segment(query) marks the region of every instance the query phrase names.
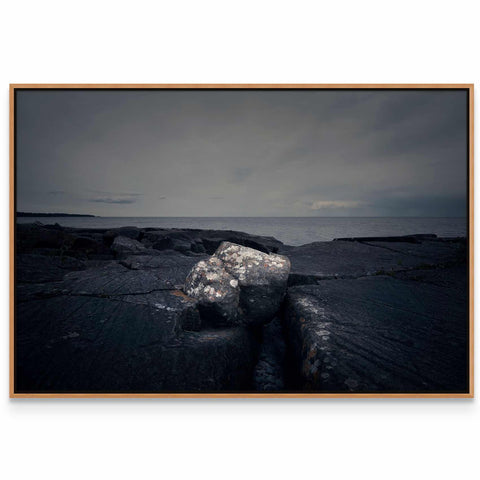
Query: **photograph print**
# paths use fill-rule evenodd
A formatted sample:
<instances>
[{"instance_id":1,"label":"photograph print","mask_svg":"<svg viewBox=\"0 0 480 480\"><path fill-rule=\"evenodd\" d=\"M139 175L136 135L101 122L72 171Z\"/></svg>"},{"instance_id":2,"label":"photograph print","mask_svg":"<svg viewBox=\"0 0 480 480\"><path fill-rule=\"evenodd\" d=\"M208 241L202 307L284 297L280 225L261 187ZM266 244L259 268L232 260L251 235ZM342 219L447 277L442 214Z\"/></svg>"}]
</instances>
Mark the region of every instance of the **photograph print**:
<instances>
[{"instance_id":1,"label":"photograph print","mask_svg":"<svg viewBox=\"0 0 480 480\"><path fill-rule=\"evenodd\" d=\"M11 156L11 397L125 396L344 397L378 396L473 397L472 239L473 85L342 86L136 85L10 85Z\"/></svg>"}]
</instances>

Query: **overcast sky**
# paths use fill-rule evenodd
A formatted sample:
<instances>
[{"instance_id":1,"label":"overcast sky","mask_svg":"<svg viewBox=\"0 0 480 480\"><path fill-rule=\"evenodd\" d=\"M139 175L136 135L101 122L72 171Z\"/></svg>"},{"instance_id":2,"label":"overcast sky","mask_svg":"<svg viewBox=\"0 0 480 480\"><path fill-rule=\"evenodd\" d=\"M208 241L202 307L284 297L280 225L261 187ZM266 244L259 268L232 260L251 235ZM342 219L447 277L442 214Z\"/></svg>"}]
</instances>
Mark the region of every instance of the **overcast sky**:
<instances>
[{"instance_id":1,"label":"overcast sky","mask_svg":"<svg viewBox=\"0 0 480 480\"><path fill-rule=\"evenodd\" d=\"M36 91L17 92L17 211L87 213L104 216L464 216L466 212L467 150L467 100L465 91L80 91Z\"/></svg>"}]
</instances>

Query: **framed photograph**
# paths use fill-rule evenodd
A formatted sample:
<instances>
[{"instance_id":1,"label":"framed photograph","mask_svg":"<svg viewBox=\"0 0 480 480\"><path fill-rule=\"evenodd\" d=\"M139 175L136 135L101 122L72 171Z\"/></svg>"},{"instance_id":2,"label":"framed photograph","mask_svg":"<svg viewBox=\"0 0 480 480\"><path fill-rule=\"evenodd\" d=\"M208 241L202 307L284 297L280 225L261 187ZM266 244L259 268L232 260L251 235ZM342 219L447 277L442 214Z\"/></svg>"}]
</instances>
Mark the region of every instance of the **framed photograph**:
<instances>
[{"instance_id":1,"label":"framed photograph","mask_svg":"<svg viewBox=\"0 0 480 480\"><path fill-rule=\"evenodd\" d=\"M10 396L16 397L473 397L473 85L10 85L11 312L10 325Z\"/></svg>"}]
</instances>

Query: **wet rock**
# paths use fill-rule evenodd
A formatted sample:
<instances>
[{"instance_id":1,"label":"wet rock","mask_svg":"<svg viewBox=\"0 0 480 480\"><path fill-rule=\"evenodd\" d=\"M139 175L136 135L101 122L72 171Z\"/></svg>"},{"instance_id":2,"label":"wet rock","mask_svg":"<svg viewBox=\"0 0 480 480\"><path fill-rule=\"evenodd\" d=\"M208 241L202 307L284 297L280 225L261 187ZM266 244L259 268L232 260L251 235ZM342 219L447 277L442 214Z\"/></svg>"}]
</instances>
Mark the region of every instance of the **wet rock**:
<instances>
[{"instance_id":1,"label":"wet rock","mask_svg":"<svg viewBox=\"0 0 480 480\"><path fill-rule=\"evenodd\" d=\"M260 324L269 322L276 314L284 297L290 269L290 262L287 257L275 254L267 254L253 249L228 242L224 242L215 253L215 257L222 261L224 269L233 277L238 280L240 288L240 307L246 320L250 323Z\"/></svg>"},{"instance_id":2,"label":"wet rock","mask_svg":"<svg viewBox=\"0 0 480 480\"><path fill-rule=\"evenodd\" d=\"M123 256L128 255L132 255L145 254L147 249L143 244L136 240L127 237L121 236L117 236L114 240L111 249L118 255Z\"/></svg>"},{"instance_id":3,"label":"wet rock","mask_svg":"<svg viewBox=\"0 0 480 480\"><path fill-rule=\"evenodd\" d=\"M238 280L225 271L222 261L215 257L211 257L207 260L202 260L196 264L188 275L185 282L185 291L187 295L198 300L200 312L205 320L210 322L214 325L234 325L241 322L239 307L240 290L238 284Z\"/></svg>"}]
</instances>

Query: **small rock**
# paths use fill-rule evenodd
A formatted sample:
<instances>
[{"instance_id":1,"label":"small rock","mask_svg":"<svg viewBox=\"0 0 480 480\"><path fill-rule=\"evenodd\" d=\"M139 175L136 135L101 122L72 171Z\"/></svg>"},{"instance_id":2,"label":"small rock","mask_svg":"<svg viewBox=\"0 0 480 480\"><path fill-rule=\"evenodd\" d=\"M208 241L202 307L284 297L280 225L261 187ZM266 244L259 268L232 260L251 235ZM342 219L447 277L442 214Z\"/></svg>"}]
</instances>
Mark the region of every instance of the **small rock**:
<instances>
[{"instance_id":1,"label":"small rock","mask_svg":"<svg viewBox=\"0 0 480 480\"><path fill-rule=\"evenodd\" d=\"M109 245L114 241L115 237L121 236L129 238L136 240L139 240L141 235L141 231L139 228L131 226L127 226L125 227L121 227L109 230L104 233L103 237L107 244Z\"/></svg>"},{"instance_id":2,"label":"small rock","mask_svg":"<svg viewBox=\"0 0 480 480\"><path fill-rule=\"evenodd\" d=\"M79 236L74 239L71 249L74 250L86 251L90 251L95 252L101 249L99 244L94 238Z\"/></svg>"},{"instance_id":3,"label":"small rock","mask_svg":"<svg viewBox=\"0 0 480 480\"><path fill-rule=\"evenodd\" d=\"M144 254L147 250L145 246L138 241L127 237L121 236L117 236L114 240L111 248L116 254L121 255L127 255Z\"/></svg>"},{"instance_id":4,"label":"small rock","mask_svg":"<svg viewBox=\"0 0 480 480\"><path fill-rule=\"evenodd\" d=\"M172 239L168 237L164 237L152 244L152 249L163 251L161 250L173 249L174 243Z\"/></svg>"}]
</instances>

